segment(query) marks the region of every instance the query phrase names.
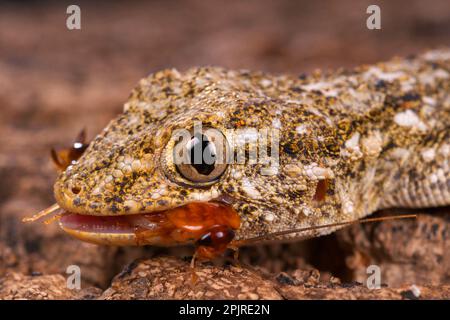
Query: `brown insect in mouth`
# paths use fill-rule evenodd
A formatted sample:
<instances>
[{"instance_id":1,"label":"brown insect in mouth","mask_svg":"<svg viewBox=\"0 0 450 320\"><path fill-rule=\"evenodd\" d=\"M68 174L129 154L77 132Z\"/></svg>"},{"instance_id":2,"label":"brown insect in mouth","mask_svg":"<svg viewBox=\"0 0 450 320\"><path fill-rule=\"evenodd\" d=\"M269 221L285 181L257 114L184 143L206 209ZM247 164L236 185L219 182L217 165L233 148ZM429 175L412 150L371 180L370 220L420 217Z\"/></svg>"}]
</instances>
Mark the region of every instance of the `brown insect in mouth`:
<instances>
[{"instance_id":1,"label":"brown insect in mouth","mask_svg":"<svg viewBox=\"0 0 450 320\"><path fill-rule=\"evenodd\" d=\"M50 217L49 221L53 221L57 218L62 229L73 236L81 240L98 244L129 245L148 245L169 246L185 244L194 244L196 248L196 258L203 260L210 260L221 255L230 247L230 243L234 240L235 230L239 229L241 223L239 215L231 206L216 202L194 202L168 210L133 215L111 216L94 216L64 212L59 206L55 205L31 218L23 219L26 223L56 213L56 217Z\"/></svg>"},{"instance_id":2,"label":"brown insect in mouth","mask_svg":"<svg viewBox=\"0 0 450 320\"><path fill-rule=\"evenodd\" d=\"M168 245L190 243L194 243L196 247L196 258L209 260L222 255L234 238L234 231L240 227L240 218L236 211L230 206L224 204L212 202L194 202L186 205L165 211L148 214L142 216L134 227L135 229L136 240L138 244L146 244L148 241L153 242L156 236L160 241L160 245Z\"/></svg>"}]
</instances>

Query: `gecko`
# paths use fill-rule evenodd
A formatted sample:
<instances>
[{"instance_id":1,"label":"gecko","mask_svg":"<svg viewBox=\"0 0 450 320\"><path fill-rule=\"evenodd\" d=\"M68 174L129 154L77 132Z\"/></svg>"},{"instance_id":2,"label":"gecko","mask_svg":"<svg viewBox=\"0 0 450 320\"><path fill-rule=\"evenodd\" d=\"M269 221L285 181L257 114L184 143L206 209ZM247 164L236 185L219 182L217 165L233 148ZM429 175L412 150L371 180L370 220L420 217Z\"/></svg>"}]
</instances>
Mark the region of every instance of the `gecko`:
<instances>
[{"instance_id":1,"label":"gecko","mask_svg":"<svg viewBox=\"0 0 450 320\"><path fill-rule=\"evenodd\" d=\"M293 76L211 67L192 68L184 72L171 69L156 72L141 80L131 93L122 113L88 144L77 142L75 152L64 154L67 161L54 186L55 204L28 221L56 212L59 216L59 224L64 231L81 240L105 245L174 245L195 243L201 257L212 258L235 243L245 244L247 239L256 239L260 242L299 240L328 234L346 226L348 221L358 221L380 209L399 207L406 208L420 208L450 205L450 49L443 48L404 58L396 57L387 62L327 72L315 71L309 75ZM209 160L192 161L194 148L209 156ZM269 130L276 143L260 146L251 143L257 140L269 141ZM258 161L250 157L255 150L264 151ZM243 161L235 161L235 150L241 150ZM55 161L63 162L63 154L54 152ZM174 134L180 130L186 134L182 139ZM176 161L177 154L187 161Z\"/></svg>"}]
</instances>

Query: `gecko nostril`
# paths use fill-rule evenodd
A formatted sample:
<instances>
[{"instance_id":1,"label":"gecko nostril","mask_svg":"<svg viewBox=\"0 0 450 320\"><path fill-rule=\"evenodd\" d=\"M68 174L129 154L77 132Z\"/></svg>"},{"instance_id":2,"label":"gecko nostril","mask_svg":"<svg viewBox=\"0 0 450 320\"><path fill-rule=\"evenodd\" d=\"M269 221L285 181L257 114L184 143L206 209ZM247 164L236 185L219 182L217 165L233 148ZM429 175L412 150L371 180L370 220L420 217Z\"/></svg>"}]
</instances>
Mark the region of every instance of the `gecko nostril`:
<instances>
[{"instance_id":1,"label":"gecko nostril","mask_svg":"<svg viewBox=\"0 0 450 320\"><path fill-rule=\"evenodd\" d=\"M71 192L74 194L79 194L81 192L81 188L77 186L75 186L71 188Z\"/></svg>"},{"instance_id":2,"label":"gecko nostril","mask_svg":"<svg viewBox=\"0 0 450 320\"><path fill-rule=\"evenodd\" d=\"M74 195L77 195L81 193L82 192L82 188L81 184L77 181L69 181L69 183L67 185L67 190Z\"/></svg>"}]
</instances>

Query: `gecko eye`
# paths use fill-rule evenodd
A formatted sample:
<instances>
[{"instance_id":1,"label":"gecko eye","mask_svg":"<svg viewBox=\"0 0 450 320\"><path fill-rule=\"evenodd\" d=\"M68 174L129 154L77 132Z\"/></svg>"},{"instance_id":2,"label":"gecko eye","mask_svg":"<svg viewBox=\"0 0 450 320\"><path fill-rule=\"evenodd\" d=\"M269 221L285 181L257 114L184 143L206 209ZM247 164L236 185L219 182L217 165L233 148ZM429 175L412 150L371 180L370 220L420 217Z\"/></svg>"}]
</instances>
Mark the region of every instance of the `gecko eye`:
<instances>
[{"instance_id":1,"label":"gecko eye","mask_svg":"<svg viewBox=\"0 0 450 320\"><path fill-rule=\"evenodd\" d=\"M178 171L184 178L192 182L201 183L216 181L225 171L227 166L226 156L227 144L226 139L220 131L210 128L203 132L196 132L187 139L181 139L174 150L175 154L175 159L179 159L175 163Z\"/></svg>"}]
</instances>

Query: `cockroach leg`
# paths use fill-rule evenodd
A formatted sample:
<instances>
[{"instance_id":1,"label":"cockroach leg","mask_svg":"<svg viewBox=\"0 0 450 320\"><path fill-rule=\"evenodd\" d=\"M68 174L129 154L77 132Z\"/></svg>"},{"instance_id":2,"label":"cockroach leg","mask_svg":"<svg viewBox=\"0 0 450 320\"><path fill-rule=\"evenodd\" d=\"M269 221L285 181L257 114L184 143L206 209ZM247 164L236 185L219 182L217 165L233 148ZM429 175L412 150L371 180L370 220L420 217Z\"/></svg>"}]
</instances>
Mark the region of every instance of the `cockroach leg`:
<instances>
[{"instance_id":1,"label":"cockroach leg","mask_svg":"<svg viewBox=\"0 0 450 320\"><path fill-rule=\"evenodd\" d=\"M229 248L233 250L233 258L235 261L239 261L239 248Z\"/></svg>"},{"instance_id":2,"label":"cockroach leg","mask_svg":"<svg viewBox=\"0 0 450 320\"><path fill-rule=\"evenodd\" d=\"M63 169L64 165L62 164L57 152L56 151L54 148L51 148L50 153L51 151L51 157L54 163L57 167L59 169Z\"/></svg>"},{"instance_id":3,"label":"cockroach leg","mask_svg":"<svg viewBox=\"0 0 450 320\"><path fill-rule=\"evenodd\" d=\"M57 166L58 170L62 171L66 169L70 165L77 161L84 152L88 146L86 142L86 131L84 128L78 135L71 147L57 151L53 147L51 150L51 157L56 166Z\"/></svg>"},{"instance_id":4,"label":"cockroach leg","mask_svg":"<svg viewBox=\"0 0 450 320\"><path fill-rule=\"evenodd\" d=\"M197 254L197 251L195 251L193 256L192 257L190 264L191 280L191 284L194 285L197 283L198 279L198 275L196 273L195 266Z\"/></svg>"}]
</instances>

